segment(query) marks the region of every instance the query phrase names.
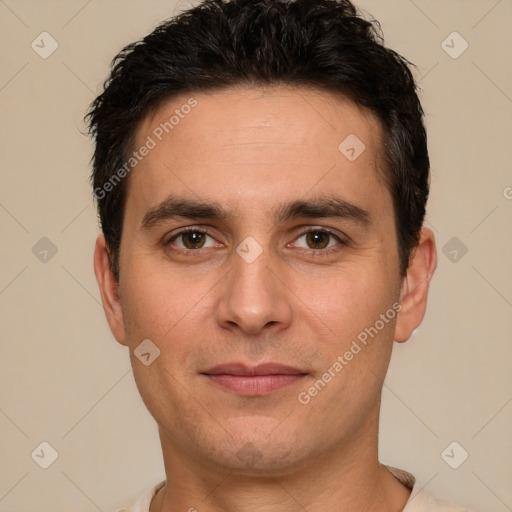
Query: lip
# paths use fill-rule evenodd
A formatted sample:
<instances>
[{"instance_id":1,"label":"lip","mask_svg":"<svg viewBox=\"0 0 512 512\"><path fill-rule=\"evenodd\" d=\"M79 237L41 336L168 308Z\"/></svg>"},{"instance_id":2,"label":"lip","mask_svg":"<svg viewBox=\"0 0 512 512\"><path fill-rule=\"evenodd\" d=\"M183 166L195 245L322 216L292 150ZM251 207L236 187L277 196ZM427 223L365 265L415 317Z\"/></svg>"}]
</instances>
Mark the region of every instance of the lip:
<instances>
[{"instance_id":1,"label":"lip","mask_svg":"<svg viewBox=\"0 0 512 512\"><path fill-rule=\"evenodd\" d=\"M249 366L242 363L227 363L213 367L202 373L213 383L235 393L247 396L263 396L298 382L308 374L300 369L276 363L268 363L255 366Z\"/></svg>"}]
</instances>

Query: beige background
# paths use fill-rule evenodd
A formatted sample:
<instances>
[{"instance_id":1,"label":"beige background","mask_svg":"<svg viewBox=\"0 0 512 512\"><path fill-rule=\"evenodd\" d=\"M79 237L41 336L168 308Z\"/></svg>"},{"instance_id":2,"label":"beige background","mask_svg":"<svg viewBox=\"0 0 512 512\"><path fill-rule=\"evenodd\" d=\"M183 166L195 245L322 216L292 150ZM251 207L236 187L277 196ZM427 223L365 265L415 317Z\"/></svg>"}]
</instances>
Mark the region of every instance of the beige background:
<instances>
[{"instance_id":1,"label":"beige background","mask_svg":"<svg viewBox=\"0 0 512 512\"><path fill-rule=\"evenodd\" d=\"M92 267L93 244L98 230L88 182L91 142L79 132L84 129L82 116L107 74L109 61L121 47L151 30L158 22L174 13L176 1L95 0L0 0L0 41L1 177L0 200L1 255L0 282L0 512L111 511L132 501L164 477L156 426L140 399L132 378L127 351L113 340L105 320ZM512 77L510 62L512 7L511 0L361 0L358 4L380 20L389 45L417 64L429 134L433 183L427 223L437 235L439 263L425 320L408 344L396 346L383 394L381 460L413 472L429 491L479 511L512 511L512 342L512 196L511 149ZM30 46L42 31L48 31L60 46L51 56L43 60ZM470 454L458 469L450 468L440 454L454 440ZM58 459L45 471L30 456L44 440L58 452ZM455 60L440 45L455 30L470 44L467 50ZM31 250L42 237L50 239L58 251L44 263ZM441 250L454 236L467 248L467 253L453 263L453 247ZM461 48L462 40L448 40L454 51ZM452 459L460 457L461 449L456 447Z\"/></svg>"}]
</instances>

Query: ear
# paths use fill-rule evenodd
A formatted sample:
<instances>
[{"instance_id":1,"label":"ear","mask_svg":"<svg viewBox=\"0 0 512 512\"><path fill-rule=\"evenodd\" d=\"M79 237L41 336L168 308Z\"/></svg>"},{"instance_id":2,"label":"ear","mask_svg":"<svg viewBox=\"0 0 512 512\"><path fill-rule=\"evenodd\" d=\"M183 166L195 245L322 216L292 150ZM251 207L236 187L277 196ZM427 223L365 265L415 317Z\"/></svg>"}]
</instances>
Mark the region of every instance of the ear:
<instances>
[{"instance_id":1,"label":"ear","mask_svg":"<svg viewBox=\"0 0 512 512\"><path fill-rule=\"evenodd\" d=\"M99 287L104 310L112 333L116 340L122 345L126 345L126 335L123 321L121 305L118 288L118 284L110 268L109 261L109 252L107 243L102 233L97 238L95 247L94 258L94 270Z\"/></svg>"},{"instance_id":2,"label":"ear","mask_svg":"<svg viewBox=\"0 0 512 512\"><path fill-rule=\"evenodd\" d=\"M401 343L405 342L409 339L413 332L420 324L424 318L430 281L437 266L437 257L434 234L429 228L422 228L419 243L412 254L406 275L403 279L400 297L400 301L402 308L398 315L395 330L394 340Z\"/></svg>"}]
</instances>

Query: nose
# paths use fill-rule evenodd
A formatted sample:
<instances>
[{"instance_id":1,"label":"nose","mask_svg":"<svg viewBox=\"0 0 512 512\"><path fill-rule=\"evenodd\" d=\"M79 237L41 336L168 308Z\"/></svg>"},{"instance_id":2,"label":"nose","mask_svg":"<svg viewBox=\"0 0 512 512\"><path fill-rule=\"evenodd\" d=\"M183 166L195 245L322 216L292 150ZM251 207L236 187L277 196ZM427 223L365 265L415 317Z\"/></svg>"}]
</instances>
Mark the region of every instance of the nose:
<instances>
[{"instance_id":1,"label":"nose","mask_svg":"<svg viewBox=\"0 0 512 512\"><path fill-rule=\"evenodd\" d=\"M238 329L247 334L256 335L267 329L280 330L289 326L292 316L290 297L291 293L283 282L279 277L279 269L277 264L272 262L267 250L262 253L255 261L248 262L234 252L231 257L233 266L227 275L221 293L221 297L218 303L217 314L219 325L232 330Z\"/></svg>"}]
</instances>

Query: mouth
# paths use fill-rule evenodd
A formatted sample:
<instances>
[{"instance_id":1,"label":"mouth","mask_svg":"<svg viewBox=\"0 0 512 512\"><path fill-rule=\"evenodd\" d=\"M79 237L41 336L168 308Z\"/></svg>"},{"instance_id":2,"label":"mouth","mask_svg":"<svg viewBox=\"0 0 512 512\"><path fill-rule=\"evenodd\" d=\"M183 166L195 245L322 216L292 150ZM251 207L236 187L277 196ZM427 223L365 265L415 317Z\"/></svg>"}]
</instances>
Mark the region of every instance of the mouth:
<instances>
[{"instance_id":1,"label":"mouth","mask_svg":"<svg viewBox=\"0 0 512 512\"><path fill-rule=\"evenodd\" d=\"M226 363L228 364L219 365L200 373L208 378L210 382L223 388L241 395L248 396L263 396L300 382L308 373L302 370L288 366L275 363L262 364L257 366L250 366L240 363Z\"/></svg>"}]
</instances>

